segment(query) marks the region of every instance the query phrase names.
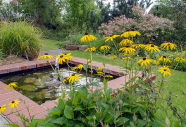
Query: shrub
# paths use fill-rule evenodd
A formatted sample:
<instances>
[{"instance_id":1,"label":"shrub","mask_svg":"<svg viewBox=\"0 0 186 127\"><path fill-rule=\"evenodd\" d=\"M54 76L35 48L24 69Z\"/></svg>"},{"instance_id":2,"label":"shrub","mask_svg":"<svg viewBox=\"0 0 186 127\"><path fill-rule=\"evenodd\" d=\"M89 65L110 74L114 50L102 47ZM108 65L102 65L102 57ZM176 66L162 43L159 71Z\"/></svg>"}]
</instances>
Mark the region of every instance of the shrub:
<instances>
[{"instance_id":1,"label":"shrub","mask_svg":"<svg viewBox=\"0 0 186 127\"><path fill-rule=\"evenodd\" d=\"M0 48L5 55L13 54L18 55L24 55L33 57L38 55L40 49L39 48L40 31L32 26L26 22L25 21L21 22L7 22L3 21L1 24L0 33L1 36L0 41Z\"/></svg>"},{"instance_id":2,"label":"shrub","mask_svg":"<svg viewBox=\"0 0 186 127\"><path fill-rule=\"evenodd\" d=\"M137 5L132 8L135 17L134 19L130 18L126 18L125 15L121 15L120 17L116 17L112 20L111 20L107 23L102 23L102 25L98 28L100 33L104 36L114 35L115 34L119 34L119 35L125 32L126 30L134 28L142 34L143 35L139 37L140 41L140 43L147 43L150 41L148 40L156 39L156 41L161 40L160 44L161 42L162 44L163 39L163 36L158 34L164 34L161 32L165 31L167 31L166 32L175 30L175 28L173 26L173 21L171 21L165 18L159 18L156 16L151 15L153 14L145 14L145 9L144 9ZM164 38L164 39L168 39L166 38Z\"/></svg>"}]
</instances>

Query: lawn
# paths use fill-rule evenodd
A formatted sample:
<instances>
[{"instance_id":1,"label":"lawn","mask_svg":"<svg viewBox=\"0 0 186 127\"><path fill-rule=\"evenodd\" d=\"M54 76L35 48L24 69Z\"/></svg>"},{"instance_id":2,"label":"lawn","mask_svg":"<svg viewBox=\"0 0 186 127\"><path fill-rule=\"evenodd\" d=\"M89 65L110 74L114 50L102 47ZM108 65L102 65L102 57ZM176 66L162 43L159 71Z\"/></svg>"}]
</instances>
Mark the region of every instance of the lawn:
<instances>
[{"instance_id":1,"label":"lawn","mask_svg":"<svg viewBox=\"0 0 186 127\"><path fill-rule=\"evenodd\" d=\"M60 47L59 46L63 44L63 42L49 39L41 39L40 43L41 49L41 51L50 50L56 49Z\"/></svg>"}]
</instances>

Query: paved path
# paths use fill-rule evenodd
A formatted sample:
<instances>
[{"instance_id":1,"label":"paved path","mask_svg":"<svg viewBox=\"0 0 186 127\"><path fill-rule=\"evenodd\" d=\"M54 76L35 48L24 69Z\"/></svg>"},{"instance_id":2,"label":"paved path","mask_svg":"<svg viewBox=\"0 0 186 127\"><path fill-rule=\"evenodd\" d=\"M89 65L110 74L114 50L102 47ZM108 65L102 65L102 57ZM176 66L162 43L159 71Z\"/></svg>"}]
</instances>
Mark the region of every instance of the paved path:
<instances>
[{"instance_id":1,"label":"paved path","mask_svg":"<svg viewBox=\"0 0 186 127\"><path fill-rule=\"evenodd\" d=\"M43 54L48 53L50 55L56 56L60 53L65 52L69 52L69 50L59 49L54 49L56 50L51 50L41 51L41 53L45 53Z\"/></svg>"}]
</instances>

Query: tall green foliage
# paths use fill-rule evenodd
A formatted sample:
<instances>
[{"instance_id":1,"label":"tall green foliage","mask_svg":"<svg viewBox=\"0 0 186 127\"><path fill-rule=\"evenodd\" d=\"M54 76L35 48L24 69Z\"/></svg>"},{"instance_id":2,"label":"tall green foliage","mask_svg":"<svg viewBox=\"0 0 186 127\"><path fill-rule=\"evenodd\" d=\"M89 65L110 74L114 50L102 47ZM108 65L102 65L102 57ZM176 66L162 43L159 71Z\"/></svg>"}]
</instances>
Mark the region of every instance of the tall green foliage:
<instances>
[{"instance_id":1,"label":"tall green foliage","mask_svg":"<svg viewBox=\"0 0 186 127\"><path fill-rule=\"evenodd\" d=\"M47 27L52 29L56 29L58 26L61 16L61 14L60 13L64 5L62 0L19 0L20 4L19 5L19 12L23 13L27 16L31 17L37 23L41 25L43 25L43 24Z\"/></svg>"},{"instance_id":2,"label":"tall green foliage","mask_svg":"<svg viewBox=\"0 0 186 127\"><path fill-rule=\"evenodd\" d=\"M24 55L33 57L38 55L40 46L39 45L40 31L29 24L25 22L5 22L5 21L0 24L0 33L1 37L0 38L0 50L6 55L12 54L19 55Z\"/></svg>"}]
</instances>

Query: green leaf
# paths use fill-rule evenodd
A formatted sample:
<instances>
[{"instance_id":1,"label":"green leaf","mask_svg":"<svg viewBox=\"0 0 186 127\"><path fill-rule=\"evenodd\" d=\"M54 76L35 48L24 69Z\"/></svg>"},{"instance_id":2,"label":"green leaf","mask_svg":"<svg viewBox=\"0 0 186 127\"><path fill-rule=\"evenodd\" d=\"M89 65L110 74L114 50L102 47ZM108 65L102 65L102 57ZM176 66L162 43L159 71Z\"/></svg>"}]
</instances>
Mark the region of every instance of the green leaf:
<instances>
[{"instance_id":1,"label":"green leaf","mask_svg":"<svg viewBox=\"0 0 186 127\"><path fill-rule=\"evenodd\" d=\"M7 124L3 124L11 127L19 127L19 125L11 123Z\"/></svg>"},{"instance_id":2,"label":"green leaf","mask_svg":"<svg viewBox=\"0 0 186 127\"><path fill-rule=\"evenodd\" d=\"M106 80L105 77L103 82L104 86L104 91L106 91L108 87L108 85Z\"/></svg>"},{"instance_id":3,"label":"green leaf","mask_svg":"<svg viewBox=\"0 0 186 127\"><path fill-rule=\"evenodd\" d=\"M104 121L105 123L109 123L110 121L114 119L114 116L112 115L110 115L106 117Z\"/></svg>"},{"instance_id":4,"label":"green leaf","mask_svg":"<svg viewBox=\"0 0 186 127\"><path fill-rule=\"evenodd\" d=\"M87 68L87 65L85 64L83 64L83 68L86 72Z\"/></svg>"},{"instance_id":5,"label":"green leaf","mask_svg":"<svg viewBox=\"0 0 186 127\"><path fill-rule=\"evenodd\" d=\"M64 117L61 117L57 119L51 122L54 123L58 124L63 125L65 121L66 121L68 120Z\"/></svg>"},{"instance_id":6,"label":"green leaf","mask_svg":"<svg viewBox=\"0 0 186 127\"><path fill-rule=\"evenodd\" d=\"M134 123L130 122L130 127L135 127Z\"/></svg>"},{"instance_id":7,"label":"green leaf","mask_svg":"<svg viewBox=\"0 0 186 127\"><path fill-rule=\"evenodd\" d=\"M59 99L58 102L59 106L61 109L65 109L65 105L63 100L61 99Z\"/></svg>"},{"instance_id":8,"label":"green leaf","mask_svg":"<svg viewBox=\"0 0 186 127\"><path fill-rule=\"evenodd\" d=\"M84 87L78 87L78 92L84 97L86 97L87 92L88 94L87 88L83 86Z\"/></svg>"},{"instance_id":9,"label":"green leaf","mask_svg":"<svg viewBox=\"0 0 186 127\"><path fill-rule=\"evenodd\" d=\"M63 91L62 90L61 98L64 99L66 95L64 94L67 92Z\"/></svg>"},{"instance_id":10,"label":"green leaf","mask_svg":"<svg viewBox=\"0 0 186 127\"><path fill-rule=\"evenodd\" d=\"M46 123L48 124L43 124L36 127L57 127L55 125L51 123Z\"/></svg>"},{"instance_id":11,"label":"green leaf","mask_svg":"<svg viewBox=\"0 0 186 127\"><path fill-rule=\"evenodd\" d=\"M92 105L88 107L88 109L92 109L93 108L94 109L98 107L96 105Z\"/></svg>"},{"instance_id":12,"label":"green leaf","mask_svg":"<svg viewBox=\"0 0 186 127\"><path fill-rule=\"evenodd\" d=\"M167 103L165 100L164 103L162 105L164 109L167 109L168 108Z\"/></svg>"},{"instance_id":13,"label":"green leaf","mask_svg":"<svg viewBox=\"0 0 186 127\"><path fill-rule=\"evenodd\" d=\"M92 81L91 86L96 86L100 87L100 84L97 82L93 82Z\"/></svg>"},{"instance_id":14,"label":"green leaf","mask_svg":"<svg viewBox=\"0 0 186 127\"><path fill-rule=\"evenodd\" d=\"M104 78L103 84L106 85L107 83L106 79Z\"/></svg>"},{"instance_id":15,"label":"green leaf","mask_svg":"<svg viewBox=\"0 0 186 127\"><path fill-rule=\"evenodd\" d=\"M104 68L105 67L105 63L103 63Z\"/></svg>"},{"instance_id":16,"label":"green leaf","mask_svg":"<svg viewBox=\"0 0 186 127\"><path fill-rule=\"evenodd\" d=\"M92 120L94 116L95 115L91 116L87 116L85 117L89 120Z\"/></svg>"},{"instance_id":17,"label":"green leaf","mask_svg":"<svg viewBox=\"0 0 186 127\"><path fill-rule=\"evenodd\" d=\"M146 121L138 119L138 122L137 127L143 127L147 124Z\"/></svg>"},{"instance_id":18,"label":"green leaf","mask_svg":"<svg viewBox=\"0 0 186 127\"><path fill-rule=\"evenodd\" d=\"M80 124L76 124L75 127L84 127L84 126L81 122Z\"/></svg>"},{"instance_id":19,"label":"green leaf","mask_svg":"<svg viewBox=\"0 0 186 127\"><path fill-rule=\"evenodd\" d=\"M186 126L186 119L182 117L181 119L181 123L184 123Z\"/></svg>"},{"instance_id":20,"label":"green leaf","mask_svg":"<svg viewBox=\"0 0 186 127\"><path fill-rule=\"evenodd\" d=\"M64 113L65 117L67 117L69 119L73 119L74 118L74 114L72 110L67 108L65 108Z\"/></svg>"},{"instance_id":21,"label":"green leaf","mask_svg":"<svg viewBox=\"0 0 186 127\"><path fill-rule=\"evenodd\" d=\"M166 116L165 120L165 124L169 127L171 126L171 122L170 121Z\"/></svg>"},{"instance_id":22,"label":"green leaf","mask_svg":"<svg viewBox=\"0 0 186 127\"><path fill-rule=\"evenodd\" d=\"M81 105L77 105L74 110L81 111L79 110L84 110L83 106Z\"/></svg>"},{"instance_id":23,"label":"green leaf","mask_svg":"<svg viewBox=\"0 0 186 127\"><path fill-rule=\"evenodd\" d=\"M109 108L111 107L107 104L106 103L102 103L102 106L107 110L111 109Z\"/></svg>"},{"instance_id":24,"label":"green leaf","mask_svg":"<svg viewBox=\"0 0 186 127\"><path fill-rule=\"evenodd\" d=\"M110 88L106 90L105 95L107 99L110 99L112 88Z\"/></svg>"},{"instance_id":25,"label":"green leaf","mask_svg":"<svg viewBox=\"0 0 186 127\"><path fill-rule=\"evenodd\" d=\"M48 111L48 114L57 115L59 116L61 113L62 112L59 108L55 107L51 109Z\"/></svg>"}]
</instances>

